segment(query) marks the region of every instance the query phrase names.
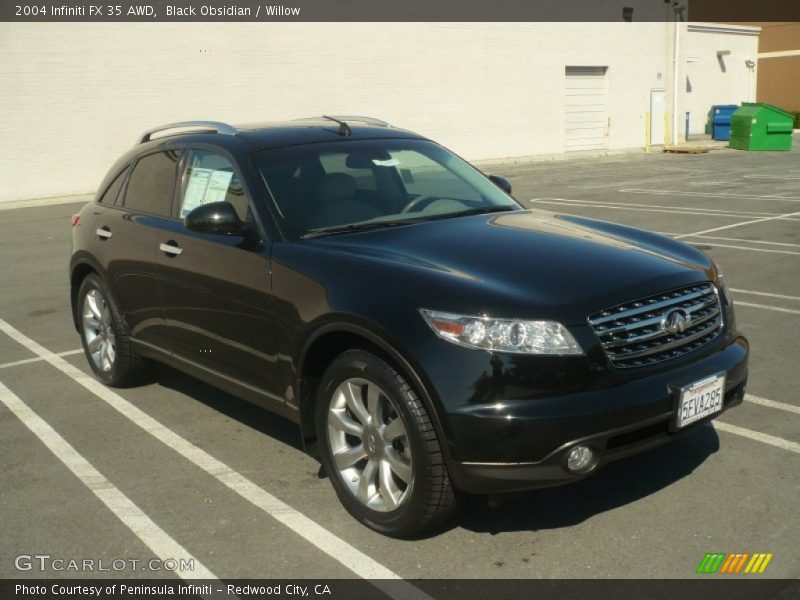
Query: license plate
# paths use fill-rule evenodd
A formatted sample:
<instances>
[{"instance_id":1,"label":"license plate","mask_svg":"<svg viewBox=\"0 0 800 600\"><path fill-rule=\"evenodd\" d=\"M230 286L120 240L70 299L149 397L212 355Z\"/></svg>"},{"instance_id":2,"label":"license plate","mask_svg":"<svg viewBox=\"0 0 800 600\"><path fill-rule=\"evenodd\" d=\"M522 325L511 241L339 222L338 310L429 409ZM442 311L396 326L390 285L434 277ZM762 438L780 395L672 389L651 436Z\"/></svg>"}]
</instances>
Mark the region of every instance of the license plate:
<instances>
[{"instance_id":1,"label":"license plate","mask_svg":"<svg viewBox=\"0 0 800 600\"><path fill-rule=\"evenodd\" d=\"M683 428L697 421L722 410L723 405L725 374L718 374L696 382L680 390L676 423L677 428Z\"/></svg>"}]
</instances>

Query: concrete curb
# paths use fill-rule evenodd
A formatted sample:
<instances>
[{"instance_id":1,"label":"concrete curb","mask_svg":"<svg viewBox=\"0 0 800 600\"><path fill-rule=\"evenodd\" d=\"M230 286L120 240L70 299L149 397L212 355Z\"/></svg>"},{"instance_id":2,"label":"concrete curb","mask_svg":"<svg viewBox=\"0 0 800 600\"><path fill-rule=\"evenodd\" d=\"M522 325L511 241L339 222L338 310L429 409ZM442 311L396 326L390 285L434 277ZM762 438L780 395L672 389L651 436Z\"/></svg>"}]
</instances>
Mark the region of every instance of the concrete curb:
<instances>
[{"instance_id":1,"label":"concrete curb","mask_svg":"<svg viewBox=\"0 0 800 600\"><path fill-rule=\"evenodd\" d=\"M79 195L51 197L9 201L4 201L0 202L0 211L5 210L37 207L77 203L85 203L89 201L94 197L93 193Z\"/></svg>"}]
</instances>

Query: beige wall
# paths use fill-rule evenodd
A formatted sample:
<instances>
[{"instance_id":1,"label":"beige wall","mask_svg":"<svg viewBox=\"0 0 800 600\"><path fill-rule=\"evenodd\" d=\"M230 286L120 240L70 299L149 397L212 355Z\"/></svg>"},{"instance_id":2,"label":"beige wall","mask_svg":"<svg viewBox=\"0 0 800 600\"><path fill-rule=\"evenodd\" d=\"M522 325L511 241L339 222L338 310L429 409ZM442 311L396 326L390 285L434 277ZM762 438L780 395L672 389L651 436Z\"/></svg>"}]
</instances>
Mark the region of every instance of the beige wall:
<instances>
[{"instance_id":1,"label":"beige wall","mask_svg":"<svg viewBox=\"0 0 800 600\"><path fill-rule=\"evenodd\" d=\"M362 114L380 117L433 138L472 160L563 153L565 66L608 66L608 148L636 148L644 143L644 118L651 88L666 87L668 61L666 23L654 22L623 23L539 23L189 24L0 24L0 194L2 200L91 192L114 159L131 146L140 132L155 125L185 119L211 119L238 122L275 120L322 114ZM651 2L635 0L634 6L656 6Z\"/></svg>"}]
</instances>

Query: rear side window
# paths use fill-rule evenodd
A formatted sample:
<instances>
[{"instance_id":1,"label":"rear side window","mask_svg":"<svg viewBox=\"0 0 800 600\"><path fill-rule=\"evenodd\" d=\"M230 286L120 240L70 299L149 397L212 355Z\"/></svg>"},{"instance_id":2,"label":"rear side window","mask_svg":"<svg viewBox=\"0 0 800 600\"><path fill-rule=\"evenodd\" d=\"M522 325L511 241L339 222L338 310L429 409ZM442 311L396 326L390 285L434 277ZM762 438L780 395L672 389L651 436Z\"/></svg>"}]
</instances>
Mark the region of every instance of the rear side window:
<instances>
[{"instance_id":1,"label":"rear side window","mask_svg":"<svg viewBox=\"0 0 800 600\"><path fill-rule=\"evenodd\" d=\"M124 182L126 176L130 167L126 167L115 179L99 199L98 202L109 205L114 205Z\"/></svg>"},{"instance_id":2,"label":"rear side window","mask_svg":"<svg viewBox=\"0 0 800 600\"><path fill-rule=\"evenodd\" d=\"M171 208L175 182L176 168L181 152L173 150L148 155L141 158L136 164L129 179L125 195L124 207L137 211L158 215L169 216Z\"/></svg>"}]
</instances>

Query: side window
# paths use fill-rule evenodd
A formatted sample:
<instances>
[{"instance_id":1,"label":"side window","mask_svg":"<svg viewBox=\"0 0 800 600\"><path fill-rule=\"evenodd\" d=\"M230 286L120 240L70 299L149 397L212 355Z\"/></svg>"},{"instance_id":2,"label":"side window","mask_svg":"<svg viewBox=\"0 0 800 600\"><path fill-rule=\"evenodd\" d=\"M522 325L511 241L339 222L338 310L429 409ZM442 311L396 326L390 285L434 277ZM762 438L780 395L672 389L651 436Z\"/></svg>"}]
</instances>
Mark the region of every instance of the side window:
<instances>
[{"instance_id":1,"label":"side window","mask_svg":"<svg viewBox=\"0 0 800 600\"><path fill-rule=\"evenodd\" d=\"M130 176L125 194L124 206L133 210L158 215L169 216L171 209L177 163L180 157L180 151L174 151L161 152L144 156L136 164Z\"/></svg>"},{"instance_id":2,"label":"side window","mask_svg":"<svg viewBox=\"0 0 800 600\"><path fill-rule=\"evenodd\" d=\"M179 216L183 218L196 207L207 203L224 201L232 204L240 219L245 222L252 221L253 217L249 205L249 200L230 160L224 156L211 151L194 149L190 151L183 180L183 185Z\"/></svg>"},{"instance_id":3,"label":"side window","mask_svg":"<svg viewBox=\"0 0 800 600\"><path fill-rule=\"evenodd\" d=\"M114 205L124 182L126 176L130 167L126 167L114 180L99 199L97 202L108 205Z\"/></svg>"},{"instance_id":4,"label":"side window","mask_svg":"<svg viewBox=\"0 0 800 600\"><path fill-rule=\"evenodd\" d=\"M337 153L323 153L318 156L320 161L326 174L337 173L343 173L349 175L355 180L357 189L362 190L369 190L376 191L378 187L370 159L366 155Z\"/></svg>"}]
</instances>

